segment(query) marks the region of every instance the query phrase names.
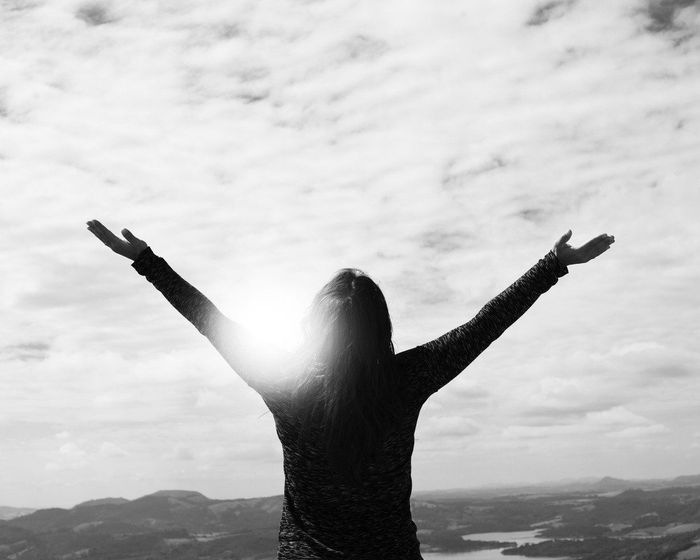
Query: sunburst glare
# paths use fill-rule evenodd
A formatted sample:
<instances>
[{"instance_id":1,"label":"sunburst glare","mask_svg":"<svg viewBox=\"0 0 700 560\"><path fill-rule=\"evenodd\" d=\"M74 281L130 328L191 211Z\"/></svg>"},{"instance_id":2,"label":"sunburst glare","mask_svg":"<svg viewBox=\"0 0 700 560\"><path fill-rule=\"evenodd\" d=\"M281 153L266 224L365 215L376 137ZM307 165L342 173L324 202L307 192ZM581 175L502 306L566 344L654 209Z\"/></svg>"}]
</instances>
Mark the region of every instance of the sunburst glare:
<instances>
[{"instance_id":1,"label":"sunburst glare","mask_svg":"<svg viewBox=\"0 0 700 560\"><path fill-rule=\"evenodd\" d=\"M233 296L222 310L226 314L233 320L245 327L256 341L290 351L296 350L302 341L302 331L301 322L312 297L297 286L282 282L273 282L268 279L250 277L240 289L240 293Z\"/></svg>"}]
</instances>

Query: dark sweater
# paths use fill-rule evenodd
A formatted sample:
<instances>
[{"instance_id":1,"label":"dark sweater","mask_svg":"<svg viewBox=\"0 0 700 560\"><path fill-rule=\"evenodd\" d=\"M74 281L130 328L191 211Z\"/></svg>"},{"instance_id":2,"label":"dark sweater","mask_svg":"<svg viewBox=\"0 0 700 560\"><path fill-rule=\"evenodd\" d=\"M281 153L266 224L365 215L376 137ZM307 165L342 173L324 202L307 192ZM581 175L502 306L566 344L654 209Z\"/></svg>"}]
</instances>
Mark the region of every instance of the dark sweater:
<instances>
[{"instance_id":1,"label":"dark sweater","mask_svg":"<svg viewBox=\"0 0 700 560\"><path fill-rule=\"evenodd\" d=\"M244 328L227 318L202 294L173 271L166 261L146 248L131 265L161 292L175 308L206 336L229 364L247 383L260 394L273 415L278 436L283 448L285 482L283 507L279 535L279 560L321 559L384 560L417 560L421 558L416 530L410 511L411 482L411 458L414 446L414 434L421 407L428 398L460 373L568 271L551 250L514 283L486 304L473 319L427 343L396 354L400 385L397 389L402 407L397 421L387 433L380 459L367 466L361 486L345 484L336 476L329 464L319 435L317 444L299 448L299 423L285 388L285 364L290 357L283 352L269 348L247 334Z\"/></svg>"}]
</instances>

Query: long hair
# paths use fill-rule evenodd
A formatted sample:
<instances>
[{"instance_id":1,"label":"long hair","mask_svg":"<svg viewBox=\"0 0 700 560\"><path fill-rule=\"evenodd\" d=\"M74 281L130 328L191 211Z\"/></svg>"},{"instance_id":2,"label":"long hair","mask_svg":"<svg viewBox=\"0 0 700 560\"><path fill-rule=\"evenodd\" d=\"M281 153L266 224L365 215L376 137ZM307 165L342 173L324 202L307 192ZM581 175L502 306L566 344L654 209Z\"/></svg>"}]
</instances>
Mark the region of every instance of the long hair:
<instances>
[{"instance_id":1,"label":"long hair","mask_svg":"<svg viewBox=\"0 0 700 560\"><path fill-rule=\"evenodd\" d=\"M343 268L315 296L304 324L307 363L295 391L295 400L301 424L300 438L304 444L314 430L320 430L331 467L347 482L359 482L366 464L379 456L384 436L396 417L396 380L395 353L392 341L392 326L385 298L377 284L362 271L355 268Z\"/></svg>"}]
</instances>

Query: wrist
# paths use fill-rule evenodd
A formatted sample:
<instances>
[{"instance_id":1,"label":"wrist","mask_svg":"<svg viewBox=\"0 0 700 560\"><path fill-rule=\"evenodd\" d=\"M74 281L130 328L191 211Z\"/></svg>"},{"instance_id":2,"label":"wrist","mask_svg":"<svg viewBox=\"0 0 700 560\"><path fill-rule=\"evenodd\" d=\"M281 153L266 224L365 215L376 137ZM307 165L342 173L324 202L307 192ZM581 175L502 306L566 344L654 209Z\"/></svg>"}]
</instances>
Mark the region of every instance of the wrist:
<instances>
[{"instance_id":1,"label":"wrist","mask_svg":"<svg viewBox=\"0 0 700 560\"><path fill-rule=\"evenodd\" d=\"M550 252L553 256L553 258L556 264L557 272L557 276L562 276L568 273L568 267L570 263L566 261L565 257L558 255L555 249L550 250Z\"/></svg>"},{"instance_id":2,"label":"wrist","mask_svg":"<svg viewBox=\"0 0 700 560\"><path fill-rule=\"evenodd\" d=\"M550 250L550 251L561 265L564 266L568 266L573 263L568 262L568 261L565 255L558 253L554 248Z\"/></svg>"},{"instance_id":3,"label":"wrist","mask_svg":"<svg viewBox=\"0 0 700 560\"><path fill-rule=\"evenodd\" d=\"M146 246L146 247L139 250L134 251L130 257L134 262L135 262L141 258L142 260L148 253L152 253L149 246Z\"/></svg>"}]
</instances>

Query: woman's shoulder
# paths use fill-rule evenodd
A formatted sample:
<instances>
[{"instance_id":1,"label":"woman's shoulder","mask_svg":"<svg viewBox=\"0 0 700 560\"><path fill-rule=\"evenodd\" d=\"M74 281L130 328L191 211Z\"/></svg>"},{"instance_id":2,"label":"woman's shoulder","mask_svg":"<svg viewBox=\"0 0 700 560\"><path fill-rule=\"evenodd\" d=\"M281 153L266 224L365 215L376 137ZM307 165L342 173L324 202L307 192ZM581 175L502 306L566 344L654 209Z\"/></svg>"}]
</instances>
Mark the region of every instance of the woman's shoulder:
<instances>
[{"instance_id":1,"label":"woman's shoulder","mask_svg":"<svg viewBox=\"0 0 700 560\"><path fill-rule=\"evenodd\" d=\"M416 346L414 347L400 352L395 355L395 362L397 370L402 371L419 369L424 364L427 357L427 352L423 346Z\"/></svg>"}]
</instances>

